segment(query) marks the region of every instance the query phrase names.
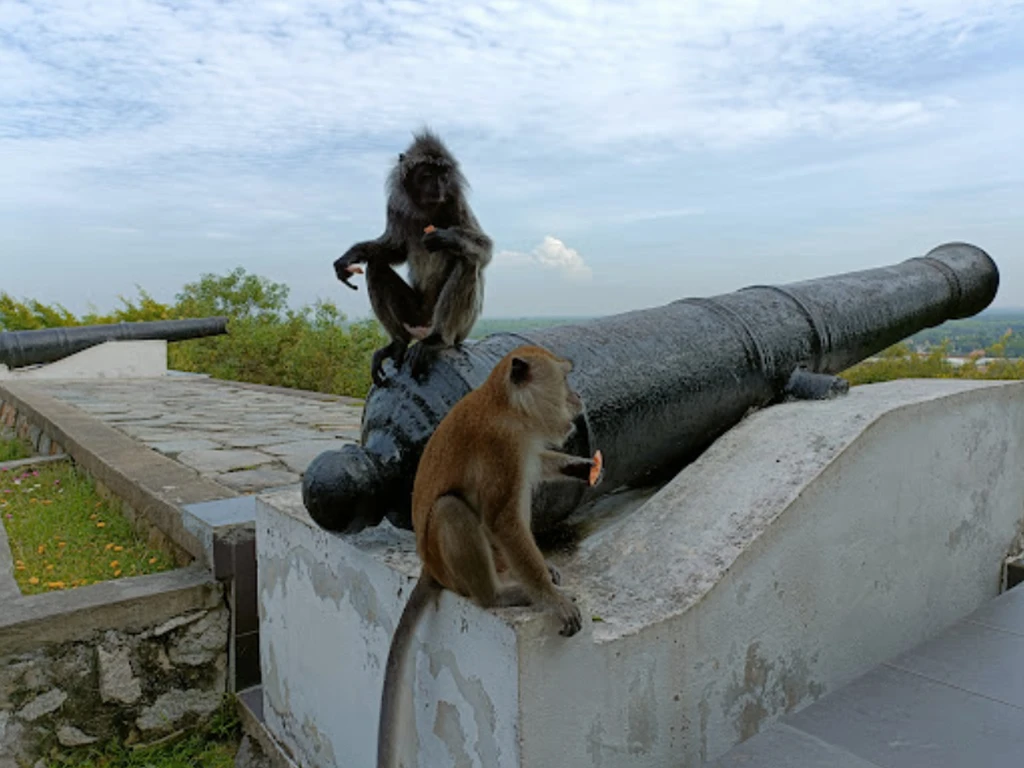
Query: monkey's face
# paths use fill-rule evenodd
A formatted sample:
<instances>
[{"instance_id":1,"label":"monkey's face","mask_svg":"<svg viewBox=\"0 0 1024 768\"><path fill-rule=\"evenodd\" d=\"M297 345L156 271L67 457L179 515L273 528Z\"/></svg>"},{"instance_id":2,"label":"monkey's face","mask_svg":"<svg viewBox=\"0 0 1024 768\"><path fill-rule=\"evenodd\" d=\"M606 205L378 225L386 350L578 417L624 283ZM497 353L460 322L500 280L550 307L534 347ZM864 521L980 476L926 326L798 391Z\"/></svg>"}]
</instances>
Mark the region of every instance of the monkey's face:
<instances>
[{"instance_id":1,"label":"monkey's face","mask_svg":"<svg viewBox=\"0 0 1024 768\"><path fill-rule=\"evenodd\" d=\"M407 191L415 204L423 211L428 214L437 210L451 199L451 182L452 178L451 169L444 163L424 162L416 165L407 178Z\"/></svg>"},{"instance_id":2,"label":"monkey's face","mask_svg":"<svg viewBox=\"0 0 1024 768\"><path fill-rule=\"evenodd\" d=\"M553 440L560 441L566 439L574 429L573 421L584 411L581 397L569 386L568 377L573 368L570 361L556 357L546 350L533 347L524 347L510 352L509 381L511 400L523 412L537 422L540 429Z\"/></svg>"}]
</instances>

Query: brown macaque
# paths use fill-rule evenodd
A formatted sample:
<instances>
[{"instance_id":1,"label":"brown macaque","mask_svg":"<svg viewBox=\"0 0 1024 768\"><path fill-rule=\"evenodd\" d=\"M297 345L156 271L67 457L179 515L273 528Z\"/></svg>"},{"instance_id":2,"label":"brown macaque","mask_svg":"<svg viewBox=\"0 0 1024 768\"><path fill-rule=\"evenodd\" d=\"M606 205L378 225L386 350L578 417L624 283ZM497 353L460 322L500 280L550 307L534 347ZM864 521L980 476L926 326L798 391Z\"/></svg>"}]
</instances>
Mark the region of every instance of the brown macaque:
<instances>
[{"instance_id":1,"label":"brown macaque","mask_svg":"<svg viewBox=\"0 0 1024 768\"><path fill-rule=\"evenodd\" d=\"M573 364L538 346L521 346L502 358L483 384L462 398L447 414L425 446L414 481L411 516L423 569L399 620L387 659L378 734L378 768L397 768L398 747L408 738L407 727L401 727L397 705L408 688L407 671L412 637L426 607L446 588L469 598L484 608L540 604L552 612L558 620L560 634L569 638L583 626L580 609L558 586L561 580L558 570L544 559L531 531L531 499L534 488L543 480L572 480L596 485L603 471L599 451L592 460L556 451L573 432L573 421L582 411L582 402L566 381ZM502 571L507 569L519 583L508 584L499 578L496 560Z\"/></svg>"}]
</instances>

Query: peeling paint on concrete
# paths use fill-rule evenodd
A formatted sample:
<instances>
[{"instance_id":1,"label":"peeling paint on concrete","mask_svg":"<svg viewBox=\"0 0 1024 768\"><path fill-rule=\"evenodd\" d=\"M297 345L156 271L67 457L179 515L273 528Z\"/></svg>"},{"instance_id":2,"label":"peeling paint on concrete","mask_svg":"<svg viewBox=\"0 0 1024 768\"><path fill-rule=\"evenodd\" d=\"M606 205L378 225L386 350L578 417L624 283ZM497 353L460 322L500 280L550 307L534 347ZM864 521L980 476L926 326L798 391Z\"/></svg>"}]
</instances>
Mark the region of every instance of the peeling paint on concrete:
<instances>
[{"instance_id":1,"label":"peeling paint on concrete","mask_svg":"<svg viewBox=\"0 0 1024 768\"><path fill-rule=\"evenodd\" d=\"M433 732L445 745L449 751L451 762L446 764L450 765L454 768L473 768L473 762L464 745L467 740L466 734L462 728L458 709L453 705L445 701L439 701L434 723ZM491 765L485 761L484 765Z\"/></svg>"},{"instance_id":2,"label":"peeling paint on concrete","mask_svg":"<svg viewBox=\"0 0 1024 768\"><path fill-rule=\"evenodd\" d=\"M654 684L655 668L656 663L653 657L647 656L646 665L637 670L629 684L627 711L627 741L629 753L635 755L648 753L654 746L659 734L656 697Z\"/></svg>"},{"instance_id":3,"label":"peeling paint on concrete","mask_svg":"<svg viewBox=\"0 0 1024 768\"><path fill-rule=\"evenodd\" d=\"M650 768L710 761L784 712L795 710L937 632L995 594L1002 558L1023 527L1024 383L939 381L899 381L859 388L835 401L787 403L751 415L646 502L624 501L621 510L608 500L573 554L558 558L566 587L581 603L585 616L601 616L572 638L558 638L549 616L537 610L483 611L447 592L418 631L414 691L418 768L459 763L464 751L475 767ZM258 517L262 626L267 687L290 690L289 711L268 712L268 726L294 752L310 756L314 748L297 723L307 716L351 765L371 764L382 670L365 658L383 656L417 564L411 538L382 525L368 536L344 537L325 534L309 522L297 494L281 494Z\"/></svg>"},{"instance_id":4,"label":"peeling paint on concrete","mask_svg":"<svg viewBox=\"0 0 1024 768\"><path fill-rule=\"evenodd\" d=\"M451 650L446 649L441 651L435 651L429 654L429 668L431 677L438 678L442 669L450 675L462 697L471 706L477 731L477 737L474 743L475 753L479 755L483 766L500 765L500 752L494 737L494 733L497 727L497 715L494 703L484 688L479 678L468 678L460 671L457 658ZM468 622L462 621L459 627L460 634L468 631ZM450 706L445 702L439 702L439 707L443 704Z\"/></svg>"},{"instance_id":5,"label":"peeling paint on concrete","mask_svg":"<svg viewBox=\"0 0 1024 768\"><path fill-rule=\"evenodd\" d=\"M408 597L413 569L398 572L367 557L344 538L312 527L301 512L301 501L295 497L299 507L282 516L260 502L257 513L257 542L264 699L268 728L307 766L342 768L373 763L384 662L393 629ZM498 719L498 712L514 712L517 695L513 632L501 620L489 614L480 615L468 601L447 593L425 619L414 643L417 660L413 674L415 701L406 714L416 722L414 742L402 750L419 755L419 768L451 764L454 755L467 754L471 764L510 768L516 765L516 725L513 718ZM401 546L387 555L392 559L405 556ZM437 722L444 738L434 731Z\"/></svg>"}]
</instances>

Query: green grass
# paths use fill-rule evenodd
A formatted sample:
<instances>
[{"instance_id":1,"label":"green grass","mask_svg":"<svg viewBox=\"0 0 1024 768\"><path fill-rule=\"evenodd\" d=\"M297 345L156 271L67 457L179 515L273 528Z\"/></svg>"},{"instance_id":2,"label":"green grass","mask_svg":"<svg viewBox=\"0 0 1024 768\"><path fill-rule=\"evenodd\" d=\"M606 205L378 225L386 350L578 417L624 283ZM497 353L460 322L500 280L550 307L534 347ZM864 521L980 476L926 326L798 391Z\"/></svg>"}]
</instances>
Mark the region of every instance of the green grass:
<instances>
[{"instance_id":1,"label":"green grass","mask_svg":"<svg viewBox=\"0 0 1024 768\"><path fill-rule=\"evenodd\" d=\"M28 458L33 455L27 443L21 440L12 438L13 439L0 439L0 462L4 462Z\"/></svg>"},{"instance_id":2,"label":"green grass","mask_svg":"<svg viewBox=\"0 0 1024 768\"><path fill-rule=\"evenodd\" d=\"M141 749L115 743L111 743L100 749L77 750L68 756L52 759L46 764L47 768L232 768L240 739L240 729L233 699L228 699L218 712L202 727L178 741L146 749Z\"/></svg>"},{"instance_id":3,"label":"green grass","mask_svg":"<svg viewBox=\"0 0 1024 768\"><path fill-rule=\"evenodd\" d=\"M141 540L112 502L99 496L91 478L67 460L18 470L0 472L0 518L6 528L15 565L15 578L24 595L76 587L101 581L167 570L175 566L169 554L149 546Z\"/></svg>"}]
</instances>

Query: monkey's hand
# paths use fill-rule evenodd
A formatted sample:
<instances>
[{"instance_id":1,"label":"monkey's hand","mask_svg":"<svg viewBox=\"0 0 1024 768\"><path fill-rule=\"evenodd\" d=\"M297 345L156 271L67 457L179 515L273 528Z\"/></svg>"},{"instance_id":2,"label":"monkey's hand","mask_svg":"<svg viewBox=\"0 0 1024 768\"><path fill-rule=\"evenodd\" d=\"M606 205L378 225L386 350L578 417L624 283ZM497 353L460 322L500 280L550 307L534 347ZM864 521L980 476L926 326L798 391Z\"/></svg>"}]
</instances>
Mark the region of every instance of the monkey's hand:
<instances>
[{"instance_id":1,"label":"monkey's hand","mask_svg":"<svg viewBox=\"0 0 1024 768\"><path fill-rule=\"evenodd\" d=\"M560 480L571 479L585 482L591 486L595 486L603 477L603 458L601 452L597 451L592 459L588 459L555 451L544 451L541 455L541 467L543 480Z\"/></svg>"},{"instance_id":2,"label":"monkey's hand","mask_svg":"<svg viewBox=\"0 0 1024 768\"><path fill-rule=\"evenodd\" d=\"M462 240L459 235L449 229L440 229L434 228L424 234L422 238L422 242L427 251L434 252L445 250L454 251L462 251Z\"/></svg>"},{"instance_id":3,"label":"monkey's hand","mask_svg":"<svg viewBox=\"0 0 1024 768\"><path fill-rule=\"evenodd\" d=\"M333 265L337 278L348 287L354 290L358 290L357 286L349 282L352 275L362 273L362 269L356 265L367 260L364 251L358 246L353 246L343 255L336 260Z\"/></svg>"}]
</instances>

